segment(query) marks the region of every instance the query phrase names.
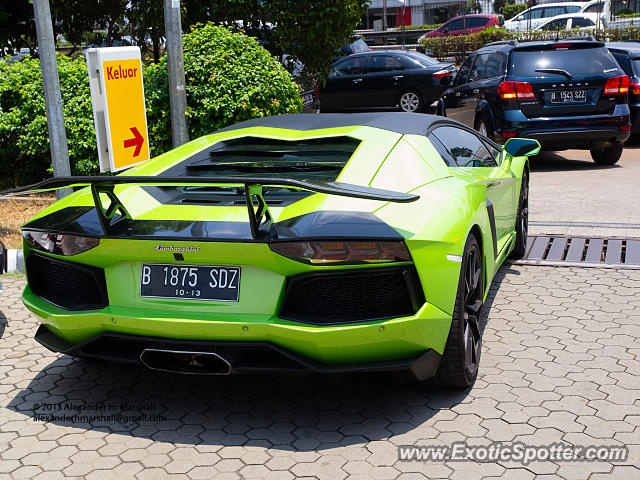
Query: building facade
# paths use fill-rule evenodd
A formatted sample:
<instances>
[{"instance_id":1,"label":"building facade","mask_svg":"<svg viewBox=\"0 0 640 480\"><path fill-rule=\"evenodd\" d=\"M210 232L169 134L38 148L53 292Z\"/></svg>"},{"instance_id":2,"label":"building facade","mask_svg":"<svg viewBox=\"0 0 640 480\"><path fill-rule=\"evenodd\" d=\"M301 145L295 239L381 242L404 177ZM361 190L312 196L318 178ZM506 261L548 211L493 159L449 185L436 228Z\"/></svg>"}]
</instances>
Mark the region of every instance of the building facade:
<instances>
[{"instance_id":1,"label":"building facade","mask_svg":"<svg viewBox=\"0 0 640 480\"><path fill-rule=\"evenodd\" d=\"M403 25L427 25L436 23L440 23L446 19L463 13L466 6L466 0L406 0L402 2L398 0L371 0L370 5L366 17L363 21L362 27L369 29L375 28L377 20L382 20L384 7L386 2L387 18L387 25L389 28L394 27L400 27ZM401 14L404 6L404 16Z\"/></svg>"}]
</instances>

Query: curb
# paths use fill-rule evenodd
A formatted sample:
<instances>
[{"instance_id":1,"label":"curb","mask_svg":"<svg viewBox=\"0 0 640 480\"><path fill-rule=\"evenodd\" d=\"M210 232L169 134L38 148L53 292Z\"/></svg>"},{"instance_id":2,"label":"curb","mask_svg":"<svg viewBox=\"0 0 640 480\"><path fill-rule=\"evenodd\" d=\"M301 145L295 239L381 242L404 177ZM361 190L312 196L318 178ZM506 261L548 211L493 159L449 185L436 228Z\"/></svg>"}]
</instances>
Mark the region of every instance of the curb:
<instances>
[{"instance_id":1,"label":"curb","mask_svg":"<svg viewBox=\"0 0 640 480\"><path fill-rule=\"evenodd\" d=\"M4 253L0 247L0 273L25 273L23 253L23 249L4 249Z\"/></svg>"}]
</instances>

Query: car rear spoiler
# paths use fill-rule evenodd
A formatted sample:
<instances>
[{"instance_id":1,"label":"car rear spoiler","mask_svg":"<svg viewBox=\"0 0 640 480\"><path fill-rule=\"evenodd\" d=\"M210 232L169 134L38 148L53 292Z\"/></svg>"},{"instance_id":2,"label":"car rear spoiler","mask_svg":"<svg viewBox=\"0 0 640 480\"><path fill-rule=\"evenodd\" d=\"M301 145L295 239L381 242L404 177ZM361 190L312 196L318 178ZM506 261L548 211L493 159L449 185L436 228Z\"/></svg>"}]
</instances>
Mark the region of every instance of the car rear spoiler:
<instances>
[{"instance_id":1,"label":"car rear spoiler","mask_svg":"<svg viewBox=\"0 0 640 480\"><path fill-rule=\"evenodd\" d=\"M196 185L202 186L213 185L243 185L253 239L260 238L274 220L263 197L263 186L280 186L293 187L318 193L387 202L404 203L414 202L420 198L416 195L338 182L311 182L285 178L245 177L170 177L117 175L119 176L90 176L54 177L28 186L0 191L0 196L22 193L55 190L68 187L77 187L90 186L99 219L104 233L108 234L117 223L131 220L131 216L114 192L115 185L140 185L173 186ZM100 194L106 195L110 202L106 208ZM257 202L257 208L253 207Z\"/></svg>"}]
</instances>

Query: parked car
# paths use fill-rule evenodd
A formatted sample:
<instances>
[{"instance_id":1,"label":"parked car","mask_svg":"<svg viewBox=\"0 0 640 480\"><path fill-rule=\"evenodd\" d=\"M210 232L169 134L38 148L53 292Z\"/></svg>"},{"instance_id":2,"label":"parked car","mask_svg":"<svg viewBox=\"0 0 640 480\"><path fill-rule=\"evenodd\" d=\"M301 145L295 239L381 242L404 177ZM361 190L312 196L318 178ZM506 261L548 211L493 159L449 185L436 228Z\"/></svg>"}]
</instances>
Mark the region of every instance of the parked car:
<instances>
[{"instance_id":1,"label":"parked car","mask_svg":"<svg viewBox=\"0 0 640 480\"><path fill-rule=\"evenodd\" d=\"M580 13L593 13L600 14L602 20L605 24L609 17L610 16L611 4L610 0L591 0L584 5L580 10Z\"/></svg>"},{"instance_id":2,"label":"parked car","mask_svg":"<svg viewBox=\"0 0 640 480\"><path fill-rule=\"evenodd\" d=\"M613 42L606 44L608 49L612 54L622 69L630 77L629 92L629 101L631 125L633 133L640 133L640 42Z\"/></svg>"},{"instance_id":3,"label":"parked car","mask_svg":"<svg viewBox=\"0 0 640 480\"><path fill-rule=\"evenodd\" d=\"M420 53L404 51L378 51L351 55L335 62L324 85L319 88L318 93L321 111L343 111L357 109L399 107L406 112L419 112L438 99L447 87L455 72L455 67L450 63L444 63Z\"/></svg>"},{"instance_id":4,"label":"parked car","mask_svg":"<svg viewBox=\"0 0 640 480\"><path fill-rule=\"evenodd\" d=\"M559 15L570 14L579 12L588 5L586 2L565 2L561 3L548 3L535 6L528 9L511 19L507 20L504 24L504 28L510 31L526 31L530 28L532 30L549 20Z\"/></svg>"},{"instance_id":5,"label":"parked car","mask_svg":"<svg viewBox=\"0 0 640 480\"><path fill-rule=\"evenodd\" d=\"M55 177L30 187L1 192L0 196L35 189L88 185L48 208L22 227L27 283L21 300L41 320L34 339L50 350L69 355L121 362L181 374L291 373L408 370L421 382L435 376L444 388L467 389L476 379L481 358L484 302L496 274L507 257L523 257L527 243L529 175L527 157L540 150L537 141L512 138L503 148L460 123L430 115L389 112L379 113L266 116L242 122L196 140L118 176Z\"/></svg>"},{"instance_id":6,"label":"parked car","mask_svg":"<svg viewBox=\"0 0 640 480\"><path fill-rule=\"evenodd\" d=\"M609 165L618 161L630 132L628 96L629 79L603 43L591 40L576 40L519 42L511 40L487 45L470 55L462 65L451 86L444 94L438 105L438 112L473 127L494 140L501 142L513 137L525 137L537 139L546 150L561 150L570 148L589 149L595 163Z\"/></svg>"},{"instance_id":7,"label":"parked car","mask_svg":"<svg viewBox=\"0 0 640 480\"><path fill-rule=\"evenodd\" d=\"M579 13L577 14L566 14L551 18L535 28L534 31L561 31L570 30L578 28L582 31L589 32L593 31L597 27L601 29L603 28L602 22L599 23L598 13Z\"/></svg>"},{"instance_id":8,"label":"parked car","mask_svg":"<svg viewBox=\"0 0 640 480\"><path fill-rule=\"evenodd\" d=\"M350 43L345 43L345 45L339 49L339 55L343 56L358 53L363 53L371 51L371 49L361 36L356 36L351 39Z\"/></svg>"},{"instance_id":9,"label":"parked car","mask_svg":"<svg viewBox=\"0 0 640 480\"><path fill-rule=\"evenodd\" d=\"M453 36L474 33L492 27L500 26L504 24L504 17L501 15L467 15L454 18L444 23L434 30L424 34L418 39L436 37Z\"/></svg>"}]
</instances>

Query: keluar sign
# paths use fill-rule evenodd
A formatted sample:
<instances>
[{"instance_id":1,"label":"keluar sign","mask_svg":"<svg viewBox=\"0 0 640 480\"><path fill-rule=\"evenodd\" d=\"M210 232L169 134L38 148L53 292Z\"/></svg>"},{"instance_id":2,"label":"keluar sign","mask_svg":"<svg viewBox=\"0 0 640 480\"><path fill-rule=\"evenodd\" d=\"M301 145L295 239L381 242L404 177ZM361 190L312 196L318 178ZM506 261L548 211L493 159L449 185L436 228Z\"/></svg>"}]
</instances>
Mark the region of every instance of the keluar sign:
<instances>
[{"instance_id":1,"label":"keluar sign","mask_svg":"<svg viewBox=\"0 0 640 480\"><path fill-rule=\"evenodd\" d=\"M139 47L113 47L111 48L92 48L87 50L87 59L93 110L101 172L110 171L114 172L134 166L150 159L140 52Z\"/></svg>"}]
</instances>

